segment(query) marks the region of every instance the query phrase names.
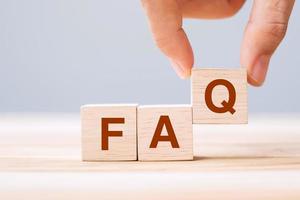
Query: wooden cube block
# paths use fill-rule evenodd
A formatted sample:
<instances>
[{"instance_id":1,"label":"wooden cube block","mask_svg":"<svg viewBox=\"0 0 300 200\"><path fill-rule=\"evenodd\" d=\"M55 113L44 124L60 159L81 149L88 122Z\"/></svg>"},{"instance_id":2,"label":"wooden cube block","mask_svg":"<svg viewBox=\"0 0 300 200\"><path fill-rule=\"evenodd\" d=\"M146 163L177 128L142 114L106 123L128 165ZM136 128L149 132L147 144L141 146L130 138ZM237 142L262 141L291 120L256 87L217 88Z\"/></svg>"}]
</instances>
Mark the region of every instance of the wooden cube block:
<instances>
[{"instance_id":1,"label":"wooden cube block","mask_svg":"<svg viewBox=\"0 0 300 200\"><path fill-rule=\"evenodd\" d=\"M193 146L192 123L192 111L191 106L179 105L171 106L140 106L138 109L138 160L144 161L165 160L193 160Z\"/></svg>"},{"instance_id":2,"label":"wooden cube block","mask_svg":"<svg viewBox=\"0 0 300 200\"><path fill-rule=\"evenodd\" d=\"M214 124L220 123L229 124L239 124L248 122L247 95L247 76L246 69L238 68L240 69L196 69L198 68L192 70L192 94L193 118L193 123L197 124L201 123Z\"/></svg>"},{"instance_id":3,"label":"wooden cube block","mask_svg":"<svg viewBox=\"0 0 300 200\"><path fill-rule=\"evenodd\" d=\"M127 160L137 160L137 145L136 136L137 138L136 129L137 105L83 105L81 109L82 137L82 160L87 161L109 161L116 160L120 161Z\"/></svg>"}]
</instances>

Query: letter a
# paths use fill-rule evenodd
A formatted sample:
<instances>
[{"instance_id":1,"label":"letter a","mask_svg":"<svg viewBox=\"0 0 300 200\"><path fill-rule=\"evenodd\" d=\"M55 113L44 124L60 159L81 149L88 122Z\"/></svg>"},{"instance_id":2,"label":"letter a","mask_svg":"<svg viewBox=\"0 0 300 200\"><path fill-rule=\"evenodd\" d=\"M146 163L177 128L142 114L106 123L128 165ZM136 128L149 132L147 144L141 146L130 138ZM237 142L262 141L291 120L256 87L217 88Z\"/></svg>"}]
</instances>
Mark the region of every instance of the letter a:
<instances>
[{"instance_id":1,"label":"letter a","mask_svg":"<svg viewBox=\"0 0 300 200\"><path fill-rule=\"evenodd\" d=\"M171 144L173 149L174 148L179 148L179 145L175 135L175 133L170 120L169 116L160 116L155 132L150 145L150 148L156 148L159 141L169 141ZM163 126L165 126L168 134L167 136L162 136L161 133L163 129Z\"/></svg>"}]
</instances>

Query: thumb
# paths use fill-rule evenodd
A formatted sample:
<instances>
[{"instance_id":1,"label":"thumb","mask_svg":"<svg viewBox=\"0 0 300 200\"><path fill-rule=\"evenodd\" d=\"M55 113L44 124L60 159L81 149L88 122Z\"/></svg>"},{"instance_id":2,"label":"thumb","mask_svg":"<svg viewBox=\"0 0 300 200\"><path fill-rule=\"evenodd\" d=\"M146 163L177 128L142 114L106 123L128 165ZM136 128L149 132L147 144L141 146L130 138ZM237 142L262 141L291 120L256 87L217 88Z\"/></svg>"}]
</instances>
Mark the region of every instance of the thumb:
<instances>
[{"instance_id":1,"label":"thumb","mask_svg":"<svg viewBox=\"0 0 300 200\"><path fill-rule=\"evenodd\" d=\"M270 60L272 55L284 37L286 32L289 18L294 4L294 0L255 0L250 17L249 21L246 28L242 45L241 54L241 62L242 66L246 66L248 73L248 82L254 86L258 86L262 85L265 79L267 72Z\"/></svg>"}]
</instances>

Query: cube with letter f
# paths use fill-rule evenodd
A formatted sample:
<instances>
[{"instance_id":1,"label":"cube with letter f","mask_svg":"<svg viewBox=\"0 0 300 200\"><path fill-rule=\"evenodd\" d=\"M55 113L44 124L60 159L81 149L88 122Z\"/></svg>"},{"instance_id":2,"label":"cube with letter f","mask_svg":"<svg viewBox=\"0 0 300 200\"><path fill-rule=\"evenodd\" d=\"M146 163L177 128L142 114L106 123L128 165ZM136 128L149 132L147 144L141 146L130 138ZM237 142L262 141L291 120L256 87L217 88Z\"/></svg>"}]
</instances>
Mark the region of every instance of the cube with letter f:
<instances>
[{"instance_id":1,"label":"cube with letter f","mask_svg":"<svg viewBox=\"0 0 300 200\"><path fill-rule=\"evenodd\" d=\"M82 159L86 161L114 160L118 161L127 160L137 160L137 145L136 141L137 133L136 127L137 105L86 105L81 107L82 136Z\"/></svg>"}]
</instances>

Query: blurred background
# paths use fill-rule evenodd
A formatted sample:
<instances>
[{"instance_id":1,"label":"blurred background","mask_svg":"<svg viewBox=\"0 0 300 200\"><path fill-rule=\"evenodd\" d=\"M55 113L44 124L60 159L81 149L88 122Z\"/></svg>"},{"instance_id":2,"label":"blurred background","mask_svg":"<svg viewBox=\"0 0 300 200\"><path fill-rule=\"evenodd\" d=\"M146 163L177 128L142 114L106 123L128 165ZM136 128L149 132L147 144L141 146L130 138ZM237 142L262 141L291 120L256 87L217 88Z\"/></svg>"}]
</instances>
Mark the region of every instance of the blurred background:
<instances>
[{"instance_id":1,"label":"blurred background","mask_svg":"<svg viewBox=\"0 0 300 200\"><path fill-rule=\"evenodd\" d=\"M86 0L0 0L0 112L78 112L80 105L90 103L122 103L159 104L190 103L190 80L180 80L173 71L168 61L155 46L150 34L144 13L138 0L123 1L115 0L106 1ZM249 107L250 113L263 112L299 112L300 89L299 68L300 58L299 54L300 42L299 36L300 30L300 5L296 2L290 21L288 32L285 39L275 54L271 62L269 74L264 86L260 88L249 87ZM250 12L252 1L248 1L237 15L230 19L214 21L206 20L184 20L184 27L193 46L195 58L195 67L240 67L239 61L240 47L245 26Z\"/></svg>"}]
</instances>

